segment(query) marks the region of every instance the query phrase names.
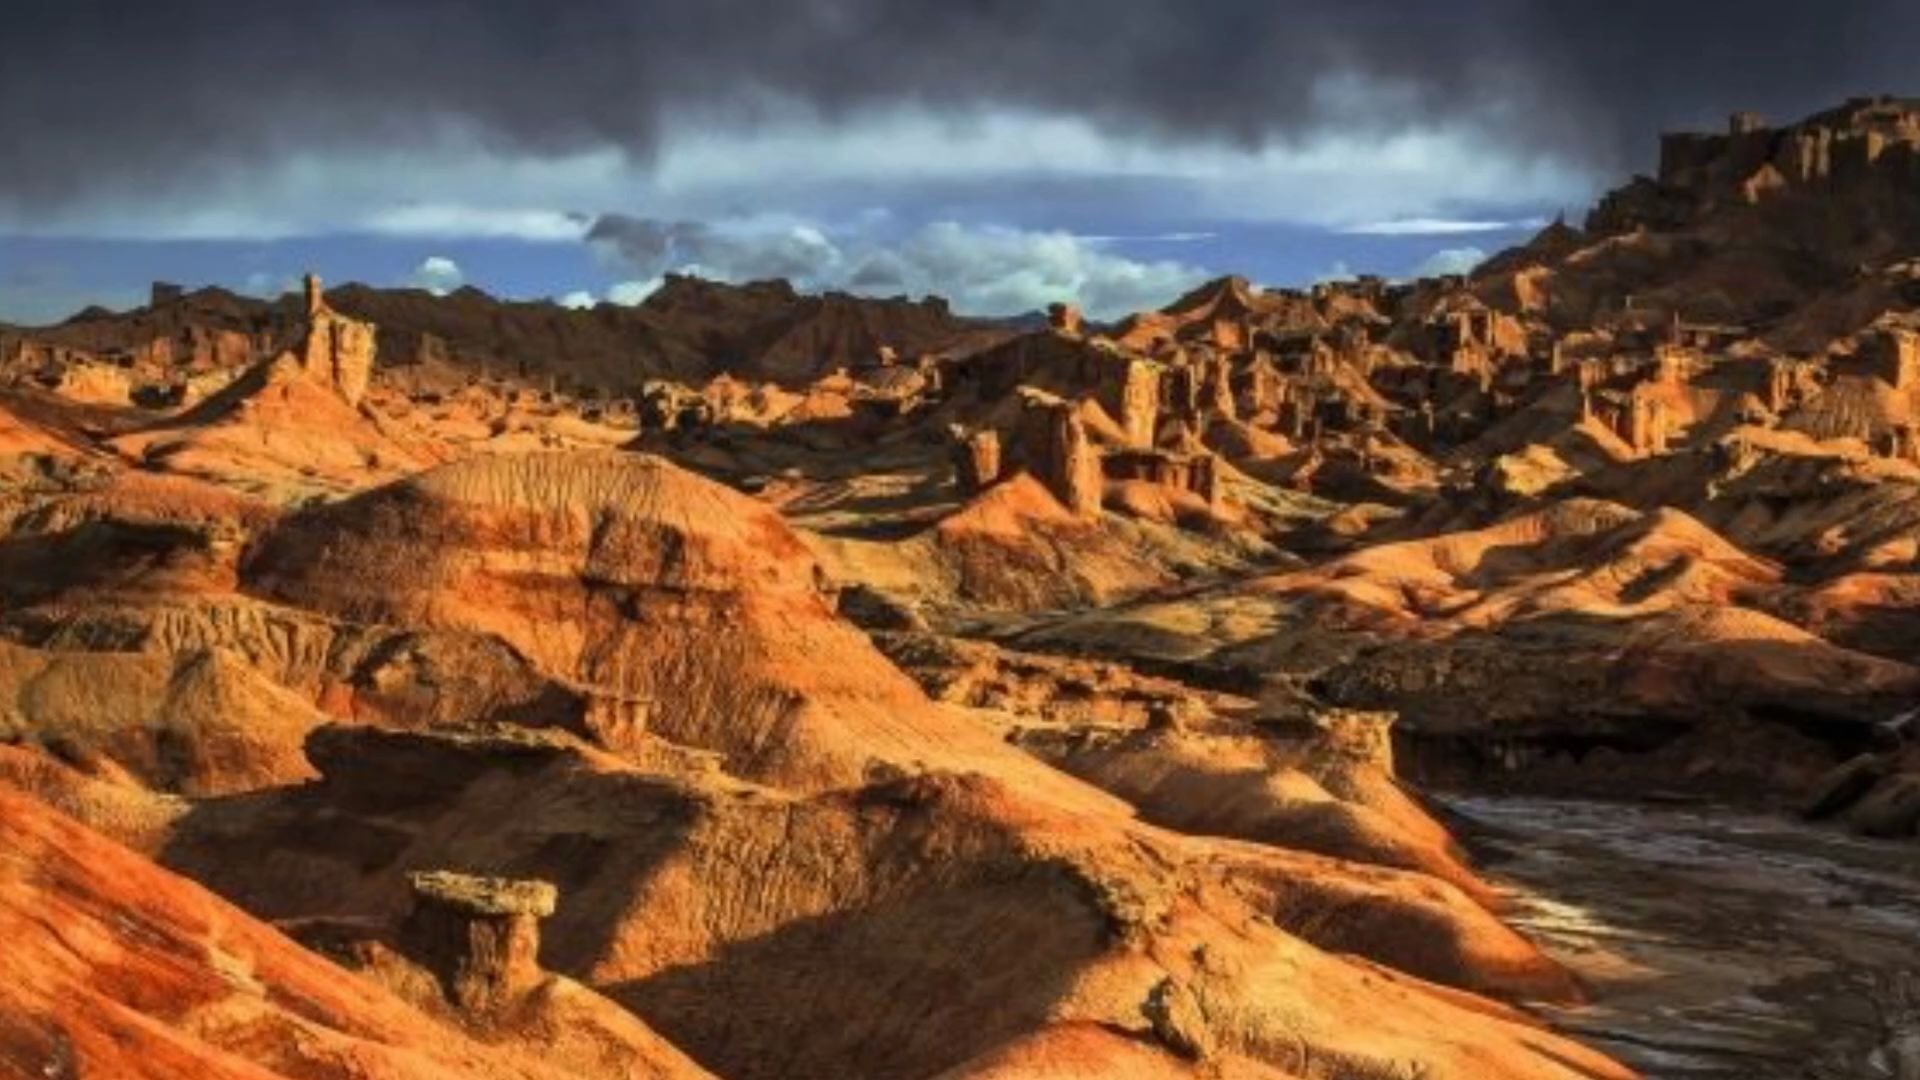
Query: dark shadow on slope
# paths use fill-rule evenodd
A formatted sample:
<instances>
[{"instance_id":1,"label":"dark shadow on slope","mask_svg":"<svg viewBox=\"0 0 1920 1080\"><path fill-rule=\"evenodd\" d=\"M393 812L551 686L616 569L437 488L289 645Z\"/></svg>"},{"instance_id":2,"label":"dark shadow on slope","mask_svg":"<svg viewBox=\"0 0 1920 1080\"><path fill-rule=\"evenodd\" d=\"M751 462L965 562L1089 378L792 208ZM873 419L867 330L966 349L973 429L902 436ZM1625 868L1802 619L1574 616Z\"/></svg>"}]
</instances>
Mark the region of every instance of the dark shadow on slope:
<instances>
[{"instance_id":1,"label":"dark shadow on slope","mask_svg":"<svg viewBox=\"0 0 1920 1080\"><path fill-rule=\"evenodd\" d=\"M1078 880L1062 868L1041 862L951 887L933 888L883 904L788 923L768 934L722 947L705 961L604 990L715 1072L736 1080L831 1076L852 1080L906 1080L935 1074L1041 1025L1079 971L1108 948L1108 926Z\"/></svg>"}]
</instances>

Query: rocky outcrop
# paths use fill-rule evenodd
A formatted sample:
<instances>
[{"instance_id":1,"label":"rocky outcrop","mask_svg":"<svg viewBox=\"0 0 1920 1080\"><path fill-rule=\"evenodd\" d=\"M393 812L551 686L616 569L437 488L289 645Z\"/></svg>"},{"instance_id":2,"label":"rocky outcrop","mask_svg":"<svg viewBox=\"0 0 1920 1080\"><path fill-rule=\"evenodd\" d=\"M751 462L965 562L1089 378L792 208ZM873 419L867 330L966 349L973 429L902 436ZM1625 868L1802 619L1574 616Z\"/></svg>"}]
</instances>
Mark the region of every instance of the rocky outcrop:
<instances>
[{"instance_id":1,"label":"rocky outcrop","mask_svg":"<svg viewBox=\"0 0 1920 1080\"><path fill-rule=\"evenodd\" d=\"M1197 496L1207 507L1219 507L1222 497L1221 475L1217 456L1207 451L1184 453L1174 451L1155 450L1151 451L1123 451L1106 455L1102 462L1103 475L1114 482L1140 481L1173 491Z\"/></svg>"},{"instance_id":2,"label":"rocky outcrop","mask_svg":"<svg viewBox=\"0 0 1920 1080\"><path fill-rule=\"evenodd\" d=\"M415 873L410 880L414 905L402 928L402 948L436 975L449 1001L468 1013L490 1014L515 1006L547 978L539 964L539 921L553 914L559 896L553 884L544 881L492 878L442 871Z\"/></svg>"},{"instance_id":3,"label":"rocky outcrop","mask_svg":"<svg viewBox=\"0 0 1920 1080\"><path fill-rule=\"evenodd\" d=\"M1073 336L1082 334L1082 314L1077 306L1065 303L1050 304L1047 310L1049 324L1056 332Z\"/></svg>"},{"instance_id":4,"label":"rocky outcrop","mask_svg":"<svg viewBox=\"0 0 1920 1080\"><path fill-rule=\"evenodd\" d=\"M28 649L0 640L0 742L37 746L95 775L134 779L150 789L199 796L231 794L302 781L313 774L300 749L305 736L325 720L311 705L274 683L239 656L223 650L192 650L175 653Z\"/></svg>"},{"instance_id":5,"label":"rocky outcrop","mask_svg":"<svg viewBox=\"0 0 1920 1080\"><path fill-rule=\"evenodd\" d=\"M1073 404L1035 392L1027 396L1020 440L1023 463L1073 514L1084 518L1097 516L1102 505L1103 477L1100 452L1090 439L1085 423Z\"/></svg>"},{"instance_id":6,"label":"rocky outcrop","mask_svg":"<svg viewBox=\"0 0 1920 1080\"><path fill-rule=\"evenodd\" d=\"M626 740L600 733L616 753L644 756L659 739L717 754L731 773L800 790L838 787L932 754L976 762L991 760L1017 770L1033 767L998 740L939 711L853 627L835 616L826 574L792 529L768 505L648 455L603 451L489 456L467 460L289 518L255 548L241 571L247 587L264 597L349 619L488 635L510 646L538 672L580 692L646 700L645 730Z\"/></svg>"},{"instance_id":7,"label":"rocky outcrop","mask_svg":"<svg viewBox=\"0 0 1920 1080\"><path fill-rule=\"evenodd\" d=\"M1733 197L1754 204L1773 194L1812 188L1855 188L1877 183L1892 185L1914 176L1920 152L1920 101L1888 97L1852 99L1841 106L1781 128L1770 127L1760 115L1749 110L1732 113L1725 134L1681 132L1661 136L1658 182L1702 202Z\"/></svg>"},{"instance_id":8,"label":"rocky outcrop","mask_svg":"<svg viewBox=\"0 0 1920 1080\"><path fill-rule=\"evenodd\" d=\"M327 305L318 276L308 275L305 280L307 330L298 352L303 369L308 376L333 389L350 405L358 406L372 378L376 353L376 328L373 324L343 316Z\"/></svg>"},{"instance_id":9,"label":"rocky outcrop","mask_svg":"<svg viewBox=\"0 0 1920 1080\"><path fill-rule=\"evenodd\" d=\"M1128 443L1135 448L1145 448L1153 445L1159 425L1160 411L1160 377L1153 365L1140 359L1127 363L1119 395L1119 409L1115 417Z\"/></svg>"},{"instance_id":10,"label":"rocky outcrop","mask_svg":"<svg viewBox=\"0 0 1920 1080\"><path fill-rule=\"evenodd\" d=\"M1002 473L1001 444L998 432L990 429L968 433L962 429L955 432L953 449L957 484L963 494L977 494L999 479Z\"/></svg>"},{"instance_id":11,"label":"rocky outcrop","mask_svg":"<svg viewBox=\"0 0 1920 1080\"><path fill-rule=\"evenodd\" d=\"M319 789L209 811L175 843L175 856L256 905L293 917L361 896L377 920L400 915L406 866L458 865L563 883L564 899L541 927L540 961L640 1014L722 1076L928 1077L1062 1022L1084 1021L1128 1031L1171 1052L1213 1045L1221 1061L1296 1070L1310 1060L1350 1060L1375 1073L1412 1059L1445 1080L1564 1080L1625 1075L1602 1059L1475 1000L1333 954L1359 952L1452 985L1564 996L1554 965L1453 888L1425 877L1154 829L1105 796L1063 804L1058 773L911 771L813 795L772 791L719 774L643 772L578 744L525 750L500 742L409 735L405 762L379 752L395 735L361 729L336 731ZM1141 1011L1169 978L1209 1006L1157 1032ZM455 925L477 907L495 943L499 918L523 919L521 903L498 904L485 885L476 904L464 882L455 891ZM240 837L282 836L275 874L223 856ZM1359 1001L1376 1003L1365 1025L1350 1018ZM392 858L367 858L372 843Z\"/></svg>"},{"instance_id":12,"label":"rocky outcrop","mask_svg":"<svg viewBox=\"0 0 1920 1080\"><path fill-rule=\"evenodd\" d=\"M269 1076L348 1075L365 1080L403 1080L420 1076L552 1080L579 1074L544 1062L535 1046L488 1046L296 945L281 933L195 884L163 869L0 783L0 933L8 942L6 979L0 981L0 1074L25 1077L191 1076L214 1080L255 1080Z\"/></svg>"}]
</instances>

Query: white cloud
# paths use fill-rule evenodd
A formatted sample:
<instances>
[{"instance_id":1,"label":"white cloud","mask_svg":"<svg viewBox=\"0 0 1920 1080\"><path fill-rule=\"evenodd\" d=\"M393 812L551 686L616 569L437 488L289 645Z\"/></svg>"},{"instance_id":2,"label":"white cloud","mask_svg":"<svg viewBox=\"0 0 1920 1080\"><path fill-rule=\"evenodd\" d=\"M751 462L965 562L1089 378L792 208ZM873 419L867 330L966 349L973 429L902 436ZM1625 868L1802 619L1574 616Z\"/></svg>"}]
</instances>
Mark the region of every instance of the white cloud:
<instances>
[{"instance_id":1,"label":"white cloud","mask_svg":"<svg viewBox=\"0 0 1920 1080\"><path fill-rule=\"evenodd\" d=\"M436 255L425 258L414 270L411 277L412 284L437 296L443 296L464 284L464 275L458 264L451 258Z\"/></svg>"},{"instance_id":2,"label":"white cloud","mask_svg":"<svg viewBox=\"0 0 1920 1080\"><path fill-rule=\"evenodd\" d=\"M263 299L273 300L290 293L300 292L302 285L300 279L292 274L257 271L247 275L240 285L239 291L243 294Z\"/></svg>"},{"instance_id":3,"label":"white cloud","mask_svg":"<svg viewBox=\"0 0 1920 1080\"><path fill-rule=\"evenodd\" d=\"M945 116L905 107L825 120L781 113L754 127L668 127L651 182L666 199L752 189L773 175L792 187L952 186L1098 180L1117 191L1147 187L1178 193L1183 213L1234 220L1349 227L1402 220L1443 220L1446 207L1581 203L1594 192L1594 177L1557 159L1521 153L1489 132L1486 119L1472 116L1386 134L1335 121L1287 140L1252 146L1120 133L1079 117L1012 110Z\"/></svg>"},{"instance_id":4,"label":"white cloud","mask_svg":"<svg viewBox=\"0 0 1920 1080\"><path fill-rule=\"evenodd\" d=\"M640 304L664 284L664 277L657 276L644 280L635 280L618 282L607 289L607 302L624 306L634 306Z\"/></svg>"},{"instance_id":5,"label":"white cloud","mask_svg":"<svg viewBox=\"0 0 1920 1080\"><path fill-rule=\"evenodd\" d=\"M1470 246L1437 250L1414 268L1413 277L1427 277L1467 273L1487 259L1488 253L1482 249Z\"/></svg>"},{"instance_id":6,"label":"white cloud","mask_svg":"<svg viewBox=\"0 0 1920 1080\"><path fill-rule=\"evenodd\" d=\"M1336 260L1332 265L1315 276L1314 283L1318 284L1323 283L1346 282L1355 280L1356 276L1349 264L1344 260Z\"/></svg>"},{"instance_id":7,"label":"white cloud","mask_svg":"<svg viewBox=\"0 0 1920 1080\"><path fill-rule=\"evenodd\" d=\"M674 271L733 281L779 278L808 283L833 280L842 269L843 253L819 228L809 223L787 219L751 218L718 221L672 221L612 214L603 216L587 233L587 240L601 256L623 267L655 276Z\"/></svg>"},{"instance_id":8,"label":"white cloud","mask_svg":"<svg viewBox=\"0 0 1920 1080\"><path fill-rule=\"evenodd\" d=\"M602 256L622 268L649 275L648 280L617 285L616 302L635 302L658 286L659 274L676 272L735 282L781 276L806 290L839 289L867 295L932 294L946 297L957 311L972 314L1012 314L1040 309L1055 301L1073 301L1098 318L1162 305L1209 276L1200 268L1170 260L1141 261L1116 255L1069 233L937 222L897 238L879 237L857 228L832 238L815 225L791 222L739 221L717 223L673 222L610 216L596 225L591 235Z\"/></svg>"},{"instance_id":9,"label":"white cloud","mask_svg":"<svg viewBox=\"0 0 1920 1080\"><path fill-rule=\"evenodd\" d=\"M1001 314L1035 310L1055 301L1074 301L1094 317L1109 317L1163 305L1208 276L1203 270L1170 260L1146 262L1113 255L1064 232L1040 232L1001 228L971 228L950 222L933 224L915 233L898 246L872 253L855 274L854 282L868 292L930 292L946 296L960 311Z\"/></svg>"},{"instance_id":10,"label":"white cloud","mask_svg":"<svg viewBox=\"0 0 1920 1080\"><path fill-rule=\"evenodd\" d=\"M1209 231L1176 231L1172 232L1140 234L1075 234L1077 239L1084 243L1094 244L1139 243L1189 243L1215 239L1220 234Z\"/></svg>"},{"instance_id":11,"label":"white cloud","mask_svg":"<svg viewBox=\"0 0 1920 1080\"><path fill-rule=\"evenodd\" d=\"M1346 227L1337 231L1350 235L1405 236L1466 234L1529 228L1537 229L1545 225L1545 219L1533 218L1517 220L1481 220L1417 217L1365 223Z\"/></svg>"},{"instance_id":12,"label":"white cloud","mask_svg":"<svg viewBox=\"0 0 1920 1080\"><path fill-rule=\"evenodd\" d=\"M374 209L353 223L358 230L386 235L456 238L499 238L555 242L580 240L592 218L587 215L534 208L493 207L451 204L412 204Z\"/></svg>"},{"instance_id":13,"label":"white cloud","mask_svg":"<svg viewBox=\"0 0 1920 1080\"><path fill-rule=\"evenodd\" d=\"M555 302L563 307L580 310L593 308L597 302L591 291L577 290L555 298Z\"/></svg>"}]
</instances>

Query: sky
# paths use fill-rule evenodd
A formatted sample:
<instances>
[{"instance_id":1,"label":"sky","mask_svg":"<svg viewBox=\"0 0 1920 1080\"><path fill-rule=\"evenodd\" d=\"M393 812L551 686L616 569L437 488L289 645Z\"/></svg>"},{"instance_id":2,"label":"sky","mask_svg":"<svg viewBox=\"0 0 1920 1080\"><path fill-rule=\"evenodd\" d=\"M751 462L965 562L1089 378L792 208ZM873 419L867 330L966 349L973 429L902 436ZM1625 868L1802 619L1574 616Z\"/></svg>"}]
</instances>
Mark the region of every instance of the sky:
<instances>
[{"instance_id":1,"label":"sky","mask_svg":"<svg viewBox=\"0 0 1920 1080\"><path fill-rule=\"evenodd\" d=\"M50 323L88 305L138 306L155 279L276 296L308 269L338 280L589 304L638 302L671 271L734 281L785 276L801 287L883 295L940 293L966 314L1016 314L1070 299L1100 318L1163 304L1199 281L1231 271L1273 286L1368 273L1397 277L1465 269L1563 213L1576 222L1597 194L1652 165L1661 129L1720 129L1735 108L1787 120L1858 94L1912 92L1909 57L1920 53L1920 5L1910 1L1334 0L679 0L333 0L292 9L245 0L8 0L0 87L0 321Z\"/></svg>"}]
</instances>

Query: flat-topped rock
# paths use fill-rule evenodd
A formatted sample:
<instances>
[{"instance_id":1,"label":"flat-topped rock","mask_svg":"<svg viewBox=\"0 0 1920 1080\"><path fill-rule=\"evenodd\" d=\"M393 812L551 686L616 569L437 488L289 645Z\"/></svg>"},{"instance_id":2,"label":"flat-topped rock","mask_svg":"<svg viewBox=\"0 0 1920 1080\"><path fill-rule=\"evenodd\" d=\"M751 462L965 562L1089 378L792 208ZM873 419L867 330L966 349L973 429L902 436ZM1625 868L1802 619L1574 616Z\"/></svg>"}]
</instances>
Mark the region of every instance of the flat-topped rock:
<instances>
[{"instance_id":1,"label":"flat-topped rock","mask_svg":"<svg viewBox=\"0 0 1920 1080\"><path fill-rule=\"evenodd\" d=\"M412 873L409 878L415 903L401 929L401 949L435 976L447 1001L469 1015L494 1014L519 1002L550 978L539 964L540 920L554 913L559 893L555 885L541 880L496 878L443 870Z\"/></svg>"},{"instance_id":2,"label":"flat-topped rock","mask_svg":"<svg viewBox=\"0 0 1920 1080\"><path fill-rule=\"evenodd\" d=\"M558 889L551 883L535 879L517 879L472 875L450 871L427 871L410 874L409 882L416 898L447 906L475 916L499 916L530 915L540 919L551 916L557 907Z\"/></svg>"}]
</instances>

